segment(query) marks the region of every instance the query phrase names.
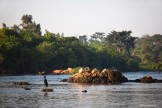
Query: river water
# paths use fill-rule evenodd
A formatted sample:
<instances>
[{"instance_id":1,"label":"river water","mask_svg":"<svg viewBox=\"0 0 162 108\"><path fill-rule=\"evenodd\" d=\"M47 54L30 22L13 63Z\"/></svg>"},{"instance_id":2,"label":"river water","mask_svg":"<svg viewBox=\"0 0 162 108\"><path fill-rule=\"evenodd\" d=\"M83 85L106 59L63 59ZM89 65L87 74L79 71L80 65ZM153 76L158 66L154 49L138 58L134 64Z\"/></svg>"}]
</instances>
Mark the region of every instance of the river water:
<instances>
[{"instance_id":1,"label":"river water","mask_svg":"<svg viewBox=\"0 0 162 108\"><path fill-rule=\"evenodd\" d=\"M30 76L1 76L0 79L0 107L3 108L59 108L162 108L162 83L149 83L151 84L142 83L128 82L120 84L108 85L97 85L79 84L63 82L58 82L61 80L65 78L67 78L71 75L47 75L47 79L49 84L49 88L53 88L54 92L49 92L47 93L40 91L45 88L43 80L44 80L44 76L33 76L28 75ZM129 79L135 79L140 78L146 75L150 75L154 78L162 79L162 72L138 72L134 73L128 72L124 72L126 73L122 73ZM31 90L26 90L23 88L27 86L25 86L13 85L13 82L18 82L21 81L26 81L31 83L33 84L26 87L31 88ZM87 90L89 92L82 92L83 90Z\"/></svg>"}]
</instances>

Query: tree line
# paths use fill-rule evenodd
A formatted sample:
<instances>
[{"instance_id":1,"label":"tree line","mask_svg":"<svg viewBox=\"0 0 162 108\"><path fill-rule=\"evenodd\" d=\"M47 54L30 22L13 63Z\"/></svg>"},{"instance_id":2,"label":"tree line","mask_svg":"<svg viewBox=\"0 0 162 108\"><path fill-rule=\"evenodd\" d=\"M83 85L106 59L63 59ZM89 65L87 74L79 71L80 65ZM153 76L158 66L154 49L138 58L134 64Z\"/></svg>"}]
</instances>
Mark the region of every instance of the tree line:
<instances>
[{"instance_id":1,"label":"tree line","mask_svg":"<svg viewBox=\"0 0 162 108\"><path fill-rule=\"evenodd\" d=\"M45 71L50 73L53 69L65 69L69 67L75 68L79 66L102 69L105 68L116 68L122 71L128 71L151 70L155 70L162 71L162 34L156 34L152 36L147 35L141 38L131 36L132 31L113 31L109 33L96 32L88 38L89 37L85 35L77 37L74 36L68 37L63 34L57 33L53 33L47 30L44 32L43 36L41 30L41 25L36 23L33 19L32 15L27 14L22 16L21 20L22 20L21 24L17 25L16 24L10 27L6 26L6 24L2 22L2 27L0 30L0 74L35 74L40 71Z\"/></svg>"}]
</instances>

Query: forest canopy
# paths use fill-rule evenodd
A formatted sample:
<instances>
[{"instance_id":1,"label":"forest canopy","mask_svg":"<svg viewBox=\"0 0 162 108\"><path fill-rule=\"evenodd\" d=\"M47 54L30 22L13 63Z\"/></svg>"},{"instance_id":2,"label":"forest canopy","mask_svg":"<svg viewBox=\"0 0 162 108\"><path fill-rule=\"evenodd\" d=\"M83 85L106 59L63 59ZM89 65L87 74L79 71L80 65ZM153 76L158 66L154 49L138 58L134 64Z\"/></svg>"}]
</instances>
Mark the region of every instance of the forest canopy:
<instances>
[{"instance_id":1,"label":"forest canopy","mask_svg":"<svg viewBox=\"0 0 162 108\"><path fill-rule=\"evenodd\" d=\"M4 23L2 23L2 28L0 28L0 74L35 74L40 71L45 71L50 73L53 69L65 69L69 67L74 68L80 66L100 69L107 68L112 68L114 67L123 71L128 71L151 70L162 71L162 34L156 34L152 36L146 35L141 38L131 36L132 31L112 31L109 33L97 32L90 36L90 38L86 35L76 37L74 36L69 37L59 33L53 33L47 30L45 32L42 36L41 25L36 23L33 19L32 15L27 14L22 16L21 20L22 20L21 24L15 25L9 27Z\"/></svg>"}]
</instances>

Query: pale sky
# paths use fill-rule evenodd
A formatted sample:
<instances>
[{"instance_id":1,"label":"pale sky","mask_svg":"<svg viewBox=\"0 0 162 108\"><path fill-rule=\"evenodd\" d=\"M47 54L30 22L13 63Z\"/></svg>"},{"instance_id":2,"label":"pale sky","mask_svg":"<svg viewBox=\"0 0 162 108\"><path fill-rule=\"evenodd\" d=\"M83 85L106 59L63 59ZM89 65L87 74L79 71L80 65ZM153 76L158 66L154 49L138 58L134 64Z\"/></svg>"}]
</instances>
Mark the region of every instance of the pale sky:
<instances>
[{"instance_id":1,"label":"pale sky","mask_svg":"<svg viewBox=\"0 0 162 108\"><path fill-rule=\"evenodd\" d=\"M162 0L0 0L0 23L6 23L7 26L12 26L15 24L20 24L22 15L27 14L31 14L33 17L33 21L41 24L41 29L44 33L45 29L51 32L55 33L59 32L60 33L64 33L65 36L69 36L90 35L96 32L102 32L109 33L113 30L119 31L126 30L132 30L132 36L137 36L141 37L143 35L147 34L151 35L156 34L162 34ZM0 24L0 28L2 27Z\"/></svg>"}]
</instances>

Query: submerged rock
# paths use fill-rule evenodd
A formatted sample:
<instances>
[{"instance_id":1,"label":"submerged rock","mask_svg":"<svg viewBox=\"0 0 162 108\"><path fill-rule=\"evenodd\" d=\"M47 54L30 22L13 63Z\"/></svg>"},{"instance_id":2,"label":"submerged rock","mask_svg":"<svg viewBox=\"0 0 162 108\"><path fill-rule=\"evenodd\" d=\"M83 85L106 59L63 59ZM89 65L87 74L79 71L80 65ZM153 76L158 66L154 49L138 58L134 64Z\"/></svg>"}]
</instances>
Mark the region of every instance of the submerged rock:
<instances>
[{"instance_id":1,"label":"submerged rock","mask_svg":"<svg viewBox=\"0 0 162 108\"><path fill-rule=\"evenodd\" d=\"M67 82L68 79L63 79L59 82Z\"/></svg>"},{"instance_id":2,"label":"submerged rock","mask_svg":"<svg viewBox=\"0 0 162 108\"><path fill-rule=\"evenodd\" d=\"M86 90L81 91L86 93L88 91Z\"/></svg>"},{"instance_id":3,"label":"submerged rock","mask_svg":"<svg viewBox=\"0 0 162 108\"><path fill-rule=\"evenodd\" d=\"M13 82L13 84L18 85L31 85L31 83L27 82Z\"/></svg>"},{"instance_id":4,"label":"submerged rock","mask_svg":"<svg viewBox=\"0 0 162 108\"><path fill-rule=\"evenodd\" d=\"M117 83L126 82L129 80L124 76L123 76L121 72L119 70L115 70L103 69L104 70L100 72L99 70L95 68L91 71L86 71L88 70L86 69L83 68L79 70L79 72L71 76L68 80L68 82L73 83L104 83L102 84L109 83ZM91 69L88 69L89 70Z\"/></svg>"},{"instance_id":5,"label":"submerged rock","mask_svg":"<svg viewBox=\"0 0 162 108\"><path fill-rule=\"evenodd\" d=\"M23 89L27 90L31 90L31 88L24 87L26 88Z\"/></svg>"},{"instance_id":6,"label":"submerged rock","mask_svg":"<svg viewBox=\"0 0 162 108\"><path fill-rule=\"evenodd\" d=\"M55 90L48 88L46 88L41 91L43 92L53 92Z\"/></svg>"}]
</instances>

